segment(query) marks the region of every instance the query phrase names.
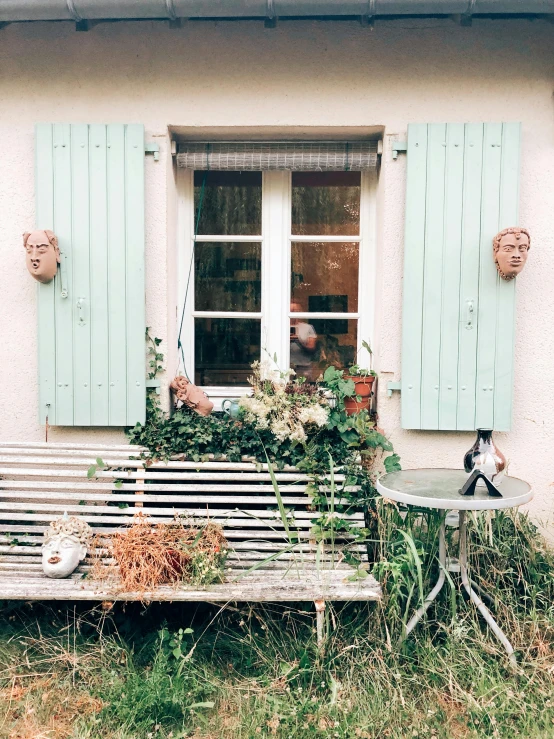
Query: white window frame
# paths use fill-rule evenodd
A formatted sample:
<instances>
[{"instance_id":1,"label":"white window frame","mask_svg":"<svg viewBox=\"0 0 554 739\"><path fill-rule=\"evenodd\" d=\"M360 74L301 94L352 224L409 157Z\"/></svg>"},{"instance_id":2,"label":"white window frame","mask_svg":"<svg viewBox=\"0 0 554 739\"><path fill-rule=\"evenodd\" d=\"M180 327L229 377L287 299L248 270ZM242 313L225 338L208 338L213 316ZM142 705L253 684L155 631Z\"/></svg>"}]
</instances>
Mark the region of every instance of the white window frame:
<instances>
[{"instance_id":1,"label":"white window frame","mask_svg":"<svg viewBox=\"0 0 554 739\"><path fill-rule=\"evenodd\" d=\"M369 367L370 357L362 347L362 340L372 341L374 336L377 265L375 243L377 176L375 171L361 172L360 217L360 236L307 236L291 235L292 176L290 171L263 171L262 176L262 236L202 236L196 240L235 242L261 242L262 256L261 312L193 311L194 271L193 257L195 220L193 171L179 167L176 174L178 211L177 244L177 333L182 320L181 342L185 359L185 366L179 351L179 370L194 379L194 318L204 316L260 319L262 358L269 358L276 354L280 369L288 368L290 348L290 318L344 318L357 320L357 361L360 366ZM290 313L290 273L291 245L292 241L345 242L359 242L358 312L354 313ZM221 410L221 401L225 398L236 398L250 391L249 386L205 386L204 389L214 403L214 410Z\"/></svg>"}]
</instances>

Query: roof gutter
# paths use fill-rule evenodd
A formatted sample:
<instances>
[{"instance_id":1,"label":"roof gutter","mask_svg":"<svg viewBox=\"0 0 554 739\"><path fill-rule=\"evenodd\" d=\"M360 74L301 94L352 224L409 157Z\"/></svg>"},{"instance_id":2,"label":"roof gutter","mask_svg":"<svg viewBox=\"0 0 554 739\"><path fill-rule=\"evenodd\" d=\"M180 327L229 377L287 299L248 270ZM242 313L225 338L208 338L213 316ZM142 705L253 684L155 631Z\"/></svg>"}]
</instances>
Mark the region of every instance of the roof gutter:
<instances>
[{"instance_id":1,"label":"roof gutter","mask_svg":"<svg viewBox=\"0 0 554 739\"><path fill-rule=\"evenodd\" d=\"M234 19L313 19L332 20L354 18L371 20L380 18L387 19L406 16L457 16L468 19L475 15L497 16L547 15L554 14L554 0L1 0L0 5L0 23L27 21L70 21L81 23L88 21L131 20L167 20L175 22L181 19L201 20Z\"/></svg>"}]
</instances>

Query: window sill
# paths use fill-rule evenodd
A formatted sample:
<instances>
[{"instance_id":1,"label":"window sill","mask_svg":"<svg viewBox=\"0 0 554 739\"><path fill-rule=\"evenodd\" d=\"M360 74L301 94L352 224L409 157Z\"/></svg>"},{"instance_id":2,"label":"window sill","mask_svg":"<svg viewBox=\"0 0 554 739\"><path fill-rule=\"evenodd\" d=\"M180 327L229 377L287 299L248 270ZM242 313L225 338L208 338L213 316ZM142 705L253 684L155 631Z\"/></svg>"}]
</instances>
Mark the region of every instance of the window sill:
<instances>
[{"instance_id":1,"label":"window sill","mask_svg":"<svg viewBox=\"0 0 554 739\"><path fill-rule=\"evenodd\" d=\"M213 403L214 405L213 412L222 412L222 402L226 399L237 399L245 395L250 395L253 389L249 386L234 386L230 387L214 386L202 386L201 388Z\"/></svg>"}]
</instances>

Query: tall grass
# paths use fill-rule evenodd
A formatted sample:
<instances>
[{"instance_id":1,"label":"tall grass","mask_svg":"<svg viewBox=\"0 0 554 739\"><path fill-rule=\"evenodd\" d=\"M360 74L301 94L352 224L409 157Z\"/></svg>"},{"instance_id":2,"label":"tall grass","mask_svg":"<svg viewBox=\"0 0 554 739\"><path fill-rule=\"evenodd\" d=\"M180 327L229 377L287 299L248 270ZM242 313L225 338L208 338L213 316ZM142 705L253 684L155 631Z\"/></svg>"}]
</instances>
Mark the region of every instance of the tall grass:
<instances>
[{"instance_id":1,"label":"tall grass","mask_svg":"<svg viewBox=\"0 0 554 739\"><path fill-rule=\"evenodd\" d=\"M406 513L380 501L372 502L373 526L367 535L375 540L376 568L386 593L382 604L335 604L330 607L330 628L324 652L317 648L312 604L234 606L222 611L206 605L157 604L144 609L134 604L115 604L111 609L71 604L55 605L5 604L0 616L0 737L8 739L136 739L192 737L199 739L255 739L259 737L340 737L344 739L392 737L488 738L494 737L554 738L554 558L526 516L503 512L492 518L481 514L470 521L472 579L492 596L492 610L513 643L519 660L514 669L473 608L459 592L446 587L400 650L395 645L405 622L437 577L438 515L414 511ZM449 530L448 547L453 554L457 531Z\"/></svg>"}]
</instances>

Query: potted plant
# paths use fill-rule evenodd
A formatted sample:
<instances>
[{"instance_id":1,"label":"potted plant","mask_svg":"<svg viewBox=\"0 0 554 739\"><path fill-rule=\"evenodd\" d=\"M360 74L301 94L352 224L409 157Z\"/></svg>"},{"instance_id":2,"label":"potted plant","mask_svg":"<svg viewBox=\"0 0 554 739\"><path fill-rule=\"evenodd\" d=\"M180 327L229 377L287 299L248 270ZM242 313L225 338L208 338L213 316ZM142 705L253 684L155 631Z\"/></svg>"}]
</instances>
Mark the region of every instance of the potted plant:
<instances>
[{"instance_id":1,"label":"potted plant","mask_svg":"<svg viewBox=\"0 0 554 739\"><path fill-rule=\"evenodd\" d=\"M331 366L326 369L322 379L322 385L328 389L332 394L334 402L329 415L328 428L337 430L342 440L351 448L359 451L362 466L368 472L374 472L378 461L383 453L389 453L383 460L385 470L389 472L400 469L398 455L393 453L393 446L376 424L366 409L353 413L348 413L346 405L349 400L355 397L354 381L362 376L346 376L343 370ZM368 374L363 376L374 379L376 375L370 375L371 370L367 370Z\"/></svg>"},{"instance_id":2,"label":"potted plant","mask_svg":"<svg viewBox=\"0 0 554 739\"><path fill-rule=\"evenodd\" d=\"M351 365L343 375L344 380L351 380L354 384L354 395L344 398L344 404L347 415L352 415L363 410L369 411L373 390L373 386L376 379L376 374L371 367L372 365L372 351L369 343L364 340L361 345L367 350L370 357L370 369L362 368L357 364Z\"/></svg>"}]
</instances>

